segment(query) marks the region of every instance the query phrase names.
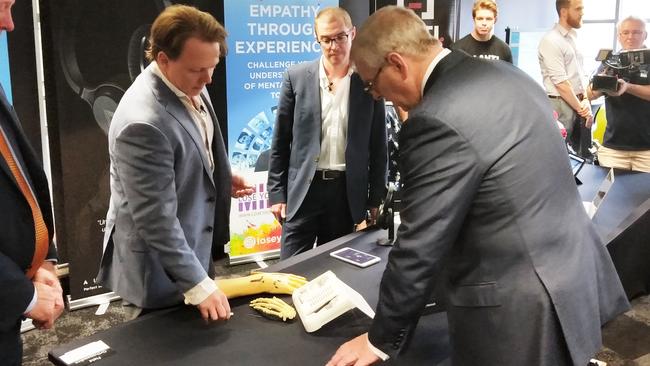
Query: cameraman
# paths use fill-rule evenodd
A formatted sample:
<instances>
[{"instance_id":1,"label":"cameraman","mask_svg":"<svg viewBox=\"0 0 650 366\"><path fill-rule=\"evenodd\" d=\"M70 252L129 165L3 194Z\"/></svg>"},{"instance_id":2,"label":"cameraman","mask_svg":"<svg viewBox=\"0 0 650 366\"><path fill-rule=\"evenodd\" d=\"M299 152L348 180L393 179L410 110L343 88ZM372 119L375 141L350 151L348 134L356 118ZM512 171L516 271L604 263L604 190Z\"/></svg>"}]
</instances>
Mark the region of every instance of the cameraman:
<instances>
[{"instance_id":1,"label":"cameraman","mask_svg":"<svg viewBox=\"0 0 650 366\"><path fill-rule=\"evenodd\" d=\"M598 151L598 160L601 166L639 171L650 172L650 85L638 85L618 79L618 90L614 92L609 91L605 92L605 101L607 125L604 136L603 144ZM618 40L624 50L631 50L645 48L644 42L647 37L645 22L641 19L633 16L629 16L621 21L617 27L618 35ZM603 95L602 91L592 90L591 84L587 92L589 99L594 99Z\"/></svg>"}]
</instances>

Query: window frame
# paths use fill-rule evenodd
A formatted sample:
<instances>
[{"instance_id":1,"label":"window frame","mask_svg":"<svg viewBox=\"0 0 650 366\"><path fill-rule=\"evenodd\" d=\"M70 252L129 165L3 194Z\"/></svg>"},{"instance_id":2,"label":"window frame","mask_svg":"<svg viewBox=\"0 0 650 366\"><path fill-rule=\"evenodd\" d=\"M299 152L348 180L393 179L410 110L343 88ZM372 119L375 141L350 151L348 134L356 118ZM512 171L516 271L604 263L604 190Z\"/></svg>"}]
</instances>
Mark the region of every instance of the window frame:
<instances>
[{"instance_id":1,"label":"window frame","mask_svg":"<svg viewBox=\"0 0 650 366\"><path fill-rule=\"evenodd\" d=\"M618 48L617 32L616 29L619 22L624 18L632 14L621 14L621 3L629 0L615 0L615 14L614 18L603 18L583 19L583 24L614 24L614 33L612 34L611 45L612 50L617 50ZM650 14L646 17L641 17L646 23L646 27L650 22ZM581 37L588 37L590 36L582 34Z\"/></svg>"}]
</instances>

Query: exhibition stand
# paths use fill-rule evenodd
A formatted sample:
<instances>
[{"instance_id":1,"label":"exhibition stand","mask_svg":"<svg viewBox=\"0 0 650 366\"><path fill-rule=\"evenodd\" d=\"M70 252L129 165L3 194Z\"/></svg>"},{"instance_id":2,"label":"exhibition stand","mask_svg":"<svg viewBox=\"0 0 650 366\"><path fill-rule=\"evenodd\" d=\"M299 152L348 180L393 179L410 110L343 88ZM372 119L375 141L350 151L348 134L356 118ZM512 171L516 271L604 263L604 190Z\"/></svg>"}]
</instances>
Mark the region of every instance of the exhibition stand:
<instances>
[{"instance_id":1,"label":"exhibition stand","mask_svg":"<svg viewBox=\"0 0 650 366\"><path fill-rule=\"evenodd\" d=\"M287 324L262 317L248 306L249 301L258 296L231 299L233 317L227 322L204 323L194 307L184 306L156 312L77 341L56 348L49 352L49 359L57 365L71 364L62 361L69 352L96 341L103 341L110 349L76 364L80 365L94 357L98 365L178 365L214 363L240 365L271 364L324 364L342 343L368 330L371 320L357 309L348 312L312 333L307 333L299 319ZM646 264L650 255L647 243L647 228L650 223L650 174L615 170L615 180L595 215L593 220L609 250L628 296L633 297L650 289L650 267ZM374 310L378 299L379 285L391 247L377 245L377 239L387 238L387 231L373 228L351 234L269 267L264 271L292 273L312 279L329 270L364 297ZM396 361L392 360L387 364L437 365L448 361L449 345L445 312L425 314L420 320L408 351ZM597 166L586 165L579 174L580 181L579 192L584 201L591 201L609 170ZM348 246L379 257L382 261L366 268L360 268L331 257L329 252ZM290 302L290 295L282 295L285 301Z\"/></svg>"},{"instance_id":2,"label":"exhibition stand","mask_svg":"<svg viewBox=\"0 0 650 366\"><path fill-rule=\"evenodd\" d=\"M58 365L75 364L62 362L63 355L82 346L101 340L111 349L99 355L92 355L76 364L80 365L91 359L102 358L96 361L96 365L203 365L207 364L250 365L280 364L285 365L324 365L342 343L365 332L369 327L371 319L357 309L348 312L312 333L307 333L299 319L286 323L263 318L247 304L258 295L233 299L229 302L234 314L228 322L204 323L195 307L183 306L150 314L88 337L56 348L49 352L49 360ZM387 237L387 231L372 229L367 231L354 233L292 258L269 267L264 271L293 273L312 279L330 269L342 280L365 297L368 303L374 308L377 302L379 284L390 248L376 245L377 238ZM410 348L399 360L399 364L418 365L438 365L448 357L449 346L445 313L436 313L423 316L419 323ZM360 268L328 256L330 251L346 246L355 248L382 258L380 262L365 268ZM290 295L281 295L282 299L290 303Z\"/></svg>"}]
</instances>

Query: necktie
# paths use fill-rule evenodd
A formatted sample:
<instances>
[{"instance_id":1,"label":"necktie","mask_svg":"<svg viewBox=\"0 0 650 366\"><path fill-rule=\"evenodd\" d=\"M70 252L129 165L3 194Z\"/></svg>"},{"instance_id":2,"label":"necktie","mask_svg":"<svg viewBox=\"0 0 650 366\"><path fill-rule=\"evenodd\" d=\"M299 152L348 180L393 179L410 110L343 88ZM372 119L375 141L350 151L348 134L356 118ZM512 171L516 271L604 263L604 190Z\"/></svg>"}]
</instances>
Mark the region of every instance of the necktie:
<instances>
[{"instance_id":1,"label":"necktie","mask_svg":"<svg viewBox=\"0 0 650 366\"><path fill-rule=\"evenodd\" d=\"M33 258L31 264L26 273L27 277L31 279L43 262L47 254L49 245L49 240L48 231L43 218L42 213L37 203L33 193L28 185L24 175L20 170L5 138L4 133L0 132L0 152L7 163L23 195L31 208L35 229L35 248Z\"/></svg>"}]
</instances>

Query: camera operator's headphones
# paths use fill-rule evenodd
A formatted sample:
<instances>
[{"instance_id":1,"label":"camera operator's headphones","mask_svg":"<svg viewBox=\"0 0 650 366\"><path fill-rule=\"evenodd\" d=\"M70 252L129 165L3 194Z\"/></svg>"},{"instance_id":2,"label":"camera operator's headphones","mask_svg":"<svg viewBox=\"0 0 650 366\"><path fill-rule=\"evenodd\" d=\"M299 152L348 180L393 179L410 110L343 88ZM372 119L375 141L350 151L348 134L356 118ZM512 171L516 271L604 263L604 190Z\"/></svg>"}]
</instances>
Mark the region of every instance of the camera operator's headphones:
<instances>
[{"instance_id":1,"label":"camera operator's headphones","mask_svg":"<svg viewBox=\"0 0 650 366\"><path fill-rule=\"evenodd\" d=\"M149 63L145 57L145 50L150 30L151 24L144 24L137 27L129 39L127 55L128 80L110 80L101 82L97 85L90 85L84 78L79 66L75 44L74 36L77 32L81 15L81 0L70 0L65 12L71 21L63 26L59 35L59 50L58 55L66 82L74 92L90 106L95 120L104 133L107 135L111 120L119 102L129 85ZM169 0L154 0L158 13L171 4Z\"/></svg>"}]
</instances>

